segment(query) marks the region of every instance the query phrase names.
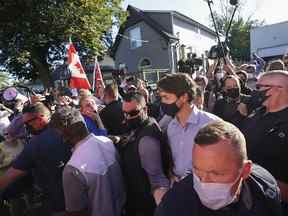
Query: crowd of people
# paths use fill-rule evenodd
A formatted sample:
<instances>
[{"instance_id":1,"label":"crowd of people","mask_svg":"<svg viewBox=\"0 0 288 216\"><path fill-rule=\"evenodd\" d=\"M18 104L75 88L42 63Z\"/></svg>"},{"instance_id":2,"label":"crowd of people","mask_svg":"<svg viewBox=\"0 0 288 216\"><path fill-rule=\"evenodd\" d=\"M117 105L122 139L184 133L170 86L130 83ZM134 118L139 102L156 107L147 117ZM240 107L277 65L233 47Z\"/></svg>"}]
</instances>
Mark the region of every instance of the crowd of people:
<instances>
[{"instance_id":1,"label":"crowd of people","mask_svg":"<svg viewBox=\"0 0 288 216\"><path fill-rule=\"evenodd\" d=\"M206 75L198 75L194 77L185 73L168 74L158 81L157 90L151 93L142 80L126 76L121 81L99 87L97 95L93 95L89 90L81 89L76 92L66 88L58 88L42 94L33 95L26 101L18 99L8 102L2 98L0 114L0 186L1 208L24 194L29 198L41 193L40 201L46 204L38 215L121 216L148 216L191 215L200 216L253 215L270 216L287 215L288 195L288 172L286 166L288 162L288 57L281 60L273 61L267 66L258 58L258 64L244 64L236 68L229 60L222 66L217 62L211 65ZM248 86L249 73L257 74L255 89ZM15 215L25 215L21 212Z\"/></svg>"}]
</instances>

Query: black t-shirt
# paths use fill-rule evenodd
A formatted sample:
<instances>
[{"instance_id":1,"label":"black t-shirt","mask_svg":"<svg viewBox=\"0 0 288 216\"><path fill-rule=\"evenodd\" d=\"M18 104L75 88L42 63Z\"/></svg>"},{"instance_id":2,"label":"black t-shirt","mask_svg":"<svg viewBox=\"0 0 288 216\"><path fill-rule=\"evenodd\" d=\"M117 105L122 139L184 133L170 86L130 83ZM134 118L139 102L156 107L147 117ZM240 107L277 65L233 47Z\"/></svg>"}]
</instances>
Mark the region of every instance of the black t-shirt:
<instances>
[{"instance_id":1,"label":"black t-shirt","mask_svg":"<svg viewBox=\"0 0 288 216\"><path fill-rule=\"evenodd\" d=\"M262 166L270 172L277 179L286 183L288 183L288 171L287 167L288 161L288 108L281 111L273 113L265 113L265 111L261 110L256 113L250 117L246 120L242 129L246 139L248 156L253 162L258 164Z\"/></svg>"},{"instance_id":2,"label":"black t-shirt","mask_svg":"<svg viewBox=\"0 0 288 216\"><path fill-rule=\"evenodd\" d=\"M233 124L238 127L241 127L241 125L243 121L246 117L241 114L238 110L238 108L239 104L243 102L248 100L249 96L243 95L242 94L239 101L232 102L234 101L228 102L227 102L226 98L222 98L216 101L216 102L213 109L213 114L214 114L226 121L227 121Z\"/></svg>"},{"instance_id":3,"label":"black t-shirt","mask_svg":"<svg viewBox=\"0 0 288 216\"><path fill-rule=\"evenodd\" d=\"M13 168L24 171L28 172L33 170L36 178L40 186L46 194L51 205L52 211L61 211L65 210L65 206L63 189L62 182L62 172L66 163L70 158L71 154L71 150L70 146L64 143L61 136L56 130L51 128L46 128L42 133L38 135L33 137L29 143L25 145L24 149L12 165Z\"/></svg>"},{"instance_id":4,"label":"black t-shirt","mask_svg":"<svg viewBox=\"0 0 288 216\"><path fill-rule=\"evenodd\" d=\"M271 175L271 174L261 167L254 165L250 176L243 184L239 199L238 201L218 210L213 210L209 209L202 204L196 192L193 187L193 175L190 175L175 185L164 197L162 201L156 210L155 216L232 216L282 216L280 200L280 196L276 181ZM246 201L248 196L250 201Z\"/></svg>"}]
</instances>

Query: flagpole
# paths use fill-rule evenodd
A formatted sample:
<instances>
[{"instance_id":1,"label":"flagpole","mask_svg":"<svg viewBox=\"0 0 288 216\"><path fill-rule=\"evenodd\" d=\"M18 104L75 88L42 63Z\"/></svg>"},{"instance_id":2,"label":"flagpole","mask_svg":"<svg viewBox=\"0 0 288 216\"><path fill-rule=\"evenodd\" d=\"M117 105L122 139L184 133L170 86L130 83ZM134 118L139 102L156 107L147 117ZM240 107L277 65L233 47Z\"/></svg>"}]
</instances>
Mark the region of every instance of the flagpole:
<instances>
[{"instance_id":1,"label":"flagpole","mask_svg":"<svg viewBox=\"0 0 288 216\"><path fill-rule=\"evenodd\" d=\"M66 51L65 49L66 53L65 54L66 58L66 62L63 63L66 64L67 64L66 67L67 72L70 74L69 78L71 78L71 71L69 70L68 57L68 47L72 42L72 37L70 33L68 40L69 40L68 45L67 47L66 45ZM61 83L62 87L65 87L65 81L61 80ZM68 81L68 87L69 85L70 79L66 81ZM63 83L64 81L64 85Z\"/></svg>"},{"instance_id":2,"label":"flagpole","mask_svg":"<svg viewBox=\"0 0 288 216\"><path fill-rule=\"evenodd\" d=\"M92 89L95 94L96 80L96 71L97 67L96 69L98 61L97 60L97 56L95 56L95 60L93 74L93 78Z\"/></svg>"},{"instance_id":3,"label":"flagpole","mask_svg":"<svg viewBox=\"0 0 288 216\"><path fill-rule=\"evenodd\" d=\"M73 43L72 42L72 35L70 33L69 38L69 44Z\"/></svg>"}]
</instances>

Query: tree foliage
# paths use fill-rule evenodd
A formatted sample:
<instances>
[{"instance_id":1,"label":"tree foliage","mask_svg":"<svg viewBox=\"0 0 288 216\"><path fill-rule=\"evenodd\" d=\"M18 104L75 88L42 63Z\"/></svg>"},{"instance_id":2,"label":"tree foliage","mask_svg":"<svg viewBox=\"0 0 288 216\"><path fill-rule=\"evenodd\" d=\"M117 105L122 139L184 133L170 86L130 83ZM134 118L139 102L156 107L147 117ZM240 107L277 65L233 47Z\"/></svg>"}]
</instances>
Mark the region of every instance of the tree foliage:
<instances>
[{"instance_id":1,"label":"tree foliage","mask_svg":"<svg viewBox=\"0 0 288 216\"><path fill-rule=\"evenodd\" d=\"M3 71L0 70L1 71L0 74L0 90L10 85L12 80L11 81L11 77L9 77L9 74L7 72Z\"/></svg>"},{"instance_id":2,"label":"tree foliage","mask_svg":"<svg viewBox=\"0 0 288 216\"><path fill-rule=\"evenodd\" d=\"M7 0L0 2L0 65L4 66L11 73L21 78L25 78L32 79L39 78L43 81L45 85L49 84L50 77L49 75L52 69L53 62L61 60L65 52L65 42L68 42L70 36L78 49L81 49L88 59L97 54L101 54L106 48L107 43L106 36L111 34L112 25L119 24L125 17L125 13L121 8L122 0L20 0Z\"/></svg>"},{"instance_id":3,"label":"tree foliage","mask_svg":"<svg viewBox=\"0 0 288 216\"><path fill-rule=\"evenodd\" d=\"M239 4L229 32L227 40L227 44L230 49L230 53L233 59L240 61L250 61L250 29L261 26L264 24L264 21L257 20L251 18L251 16L245 19L242 14L242 8L245 4L243 2ZM220 5L217 10L214 11L214 15L216 23L217 28L222 35L226 37L226 32L228 28L229 24L234 8L234 6L229 5L229 0L220 0Z\"/></svg>"}]
</instances>

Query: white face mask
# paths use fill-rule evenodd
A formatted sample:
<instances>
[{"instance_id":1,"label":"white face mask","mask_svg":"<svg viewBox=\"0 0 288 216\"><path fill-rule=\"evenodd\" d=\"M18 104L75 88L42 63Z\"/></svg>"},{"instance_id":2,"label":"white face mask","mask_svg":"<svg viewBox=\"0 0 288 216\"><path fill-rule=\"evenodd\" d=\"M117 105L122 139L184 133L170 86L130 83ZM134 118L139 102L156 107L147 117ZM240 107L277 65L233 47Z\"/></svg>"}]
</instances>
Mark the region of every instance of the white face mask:
<instances>
[{"instance_id":1,"label":"white face mask","mask_svg":"<svg viewBox=\"0 0 288 216\"><path fill-rule=\"evenodd\" d=\"M208 208L213 210L217 210L226 206L230 204L234 201L236 196L231 194L231 189L234 184L239 180L239 176L233 183L204 183L200 181L199 177L194 174L193 173L194 188L198 195L202 204Z\"/></svg>"},{"instance_id":2,"label":"white face mask","mask_svg":"<svg viewBox=\"0 0 288 216\"><path fill-rule=\"evenodd\" d=\"M224 73L222 72L217 72L215 75L216 78L219 82L223 77L224 79Z\"/></svg>"}]
</instances>

